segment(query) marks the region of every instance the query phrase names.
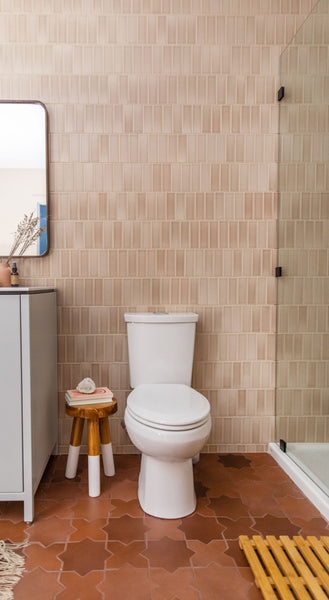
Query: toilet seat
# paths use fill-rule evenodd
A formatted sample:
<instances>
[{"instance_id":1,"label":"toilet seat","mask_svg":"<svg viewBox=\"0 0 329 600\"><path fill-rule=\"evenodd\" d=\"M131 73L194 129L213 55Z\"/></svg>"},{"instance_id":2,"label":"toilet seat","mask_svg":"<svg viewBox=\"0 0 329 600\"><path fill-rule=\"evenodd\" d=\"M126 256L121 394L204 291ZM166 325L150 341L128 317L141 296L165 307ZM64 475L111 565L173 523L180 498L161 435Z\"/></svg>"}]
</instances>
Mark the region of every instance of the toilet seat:
<instances>
[{"instance_id":1,"label":"toilet seat","mask_svg":"<svg viewBox=\"0 0 329 600\"><path fill-rule=\"evenodd\" d=\"M143 384L136 387L129 395L127 401L127 410L133 418L143 424L153 428L171 431L182 431L196 428L201 426L209 419L210 407L208 400L201 394L192 388L188 386L180 384Z\"/></svg>"}]
</instances>

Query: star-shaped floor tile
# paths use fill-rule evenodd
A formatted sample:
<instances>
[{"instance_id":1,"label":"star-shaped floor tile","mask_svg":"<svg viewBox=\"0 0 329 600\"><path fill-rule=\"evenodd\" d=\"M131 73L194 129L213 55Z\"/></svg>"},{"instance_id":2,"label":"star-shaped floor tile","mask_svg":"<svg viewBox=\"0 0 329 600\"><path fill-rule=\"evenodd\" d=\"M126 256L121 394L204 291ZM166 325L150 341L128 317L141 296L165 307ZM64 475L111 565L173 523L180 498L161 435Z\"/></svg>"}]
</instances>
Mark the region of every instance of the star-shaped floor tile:
<instances>
[{"instance_id":1,"label":"star-shaped floor tile","mask_svg":"<svg viewBox=\"0 0 329 600\"><path fill-rule=\"evenodd\" d=\"M66 550L58 556L63 562L63 571L74 571L80 575L84 575L89 572L95 570L104 570L104 566L106 559L111 555L105 547L105 542L97 541L93 541L87 538L79 542L69 542Z\"/></svg>"}]
</instances>

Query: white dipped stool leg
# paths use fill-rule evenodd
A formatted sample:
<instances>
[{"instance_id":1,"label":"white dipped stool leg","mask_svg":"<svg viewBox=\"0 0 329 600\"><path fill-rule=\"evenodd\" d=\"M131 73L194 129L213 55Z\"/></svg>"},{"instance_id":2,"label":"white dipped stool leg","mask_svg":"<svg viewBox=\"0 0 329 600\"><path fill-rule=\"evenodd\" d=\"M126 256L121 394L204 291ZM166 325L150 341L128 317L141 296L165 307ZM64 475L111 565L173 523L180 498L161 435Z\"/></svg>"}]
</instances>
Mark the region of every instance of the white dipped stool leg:
<instances>
[{"instance_id":1,"label":"white dipped stool leg","mask_svg":"<svg viewBox=\"0 0 329 600\"><path fill-rule=\"evenodd\" d=\"M96 497L100 495L100 467L99 444L99 419L89 419L88 422L88 476L89 496Z\"/></svg>"},{"instance_id":2,"label":"white dipped stool leg","mask_svg":"<svg viewBox=\"0 0 329 600\"><path fill-rule=\"evenodd\" d=\"M115 470L110 432L108 416L100 419L100 434L103 463L104 472L106 476L112 476L115 474Z\"/></svg>"},{"instance_id":3,"label":"white dipped stool leg","mask_svg":"<svg viewBox=\"0 0 329 600\"><path fill-rule=\"evenodd\" d=\"M104 474L107 476L114 476L115 474L115 469L113 455L112 447L112 443L107 443L109 444L101 444L103 462Z\"/></svg>"},{"instance_id":4,"label":"white dipped stool leg","mask_svg":"<svg viewBox=\"0 0 329 600\"><path fill-rule=\"evenodd\" d=\"M83 429L84 423L84 419L78 417L74 417L72 428L69 450L65 474L65 477L71 479L75 477L76 475L79 456Z\"/></svg>"},{"instance_id":5,"label":"white dipped stool leg","mask_svg":"<svg viewBox=\"0 0 329 600\"><path fill-rule=\"evenodd\" d=\"M100 495L100 456L94 456L88 455L88 481L89 497L96 497Z\"/></svg>"}]
</instances>

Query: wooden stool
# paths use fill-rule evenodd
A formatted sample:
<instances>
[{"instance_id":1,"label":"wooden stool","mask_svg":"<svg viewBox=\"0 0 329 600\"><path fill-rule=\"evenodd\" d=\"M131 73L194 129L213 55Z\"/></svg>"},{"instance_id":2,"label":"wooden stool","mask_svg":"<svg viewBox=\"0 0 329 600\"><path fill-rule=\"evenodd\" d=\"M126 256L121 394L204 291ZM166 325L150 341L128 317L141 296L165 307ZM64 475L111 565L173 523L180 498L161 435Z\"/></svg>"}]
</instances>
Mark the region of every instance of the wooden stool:
<instances>
[{"instance_id":1,"label":"wooden stool","mask_svg":"<svg viewBox=\"0 0 329 600\"><path fill-rule=\"evenodd\" d=\"M109 423L108 417L117 411L117 401L114 397L110 403L81 405L71 406L66 403L66 414L73 417L73 422L68 456L65 476L70 479L74 478L76 474L80 450L84 421L86 419L88 423L88 478L89 496L95 497L100 495L100 441L102 453L104 472L106 476L113 476L115 472Z\"/></svg>"}]
</instances>

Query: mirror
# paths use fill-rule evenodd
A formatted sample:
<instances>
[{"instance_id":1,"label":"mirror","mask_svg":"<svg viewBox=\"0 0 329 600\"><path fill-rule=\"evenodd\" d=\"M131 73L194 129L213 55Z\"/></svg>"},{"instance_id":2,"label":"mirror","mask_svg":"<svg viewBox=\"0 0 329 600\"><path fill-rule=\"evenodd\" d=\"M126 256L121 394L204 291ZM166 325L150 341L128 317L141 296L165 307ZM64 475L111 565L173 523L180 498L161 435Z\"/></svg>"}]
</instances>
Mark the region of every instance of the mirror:
<instances>
[{"instance_id":1,"label":"mirror","mask_svg":"<svg viewBox=\"0 0 329 600\"><path fill-rule=\"evenodd\" d=\"M23 245L15 252L13 256L42 256L48 252L48 229L47 225L48 209L48 178L47 111L45 106L40 102L18 102L0 101L0 199L0 257L8 257L19 225L23 222L25 216L35 219L37 230L36 240L25 250Z\"/></svg>"}]
</instances>

